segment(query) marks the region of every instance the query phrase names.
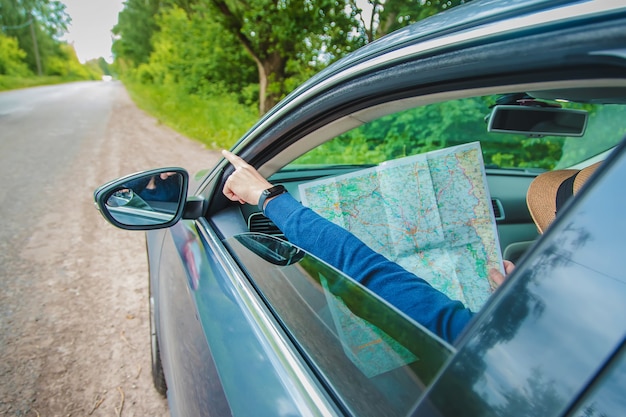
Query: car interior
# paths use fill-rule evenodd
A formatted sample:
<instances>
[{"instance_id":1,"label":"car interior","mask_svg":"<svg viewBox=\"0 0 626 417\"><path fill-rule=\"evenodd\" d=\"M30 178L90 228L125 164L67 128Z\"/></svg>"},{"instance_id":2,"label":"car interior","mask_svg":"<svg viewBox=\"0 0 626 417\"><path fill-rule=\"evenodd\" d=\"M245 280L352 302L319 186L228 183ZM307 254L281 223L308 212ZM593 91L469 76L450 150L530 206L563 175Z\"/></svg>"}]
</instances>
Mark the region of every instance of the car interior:
<instances>
[{"instance_id":1,"label":"car interior","mask_svg":"<svg viewBox=\"0 0 626 417\"><path fill-rule=\"evenodd\" d=\"M539 173L554 169L581 168L604 159L626 134L626 87L623 80L587 80L583 89L580 81L567 81L518 85L458 92L453 96L447 92L404 99L368 107L336 120L312 132L273 156L258 170L273 183L284 185L295 198L299 199L299 186L313 180L341 175L394 159L475 141L480 142L489 192L503 258L517 262L539 235L526 206L526 194L530 183ZM519 120L509 127L490 126L493 111L502 103L504 108L557 110L567 110L576 117L584 113L584 118L573 122L580 131L576 132L565 126L526 132L520 130ZM226 209L212 219L224 237L247 231L278 235L282 233L255 207L245 205ZM520 119L531 120L536 115L518 112Z\"/></svg>"}]
</instances>

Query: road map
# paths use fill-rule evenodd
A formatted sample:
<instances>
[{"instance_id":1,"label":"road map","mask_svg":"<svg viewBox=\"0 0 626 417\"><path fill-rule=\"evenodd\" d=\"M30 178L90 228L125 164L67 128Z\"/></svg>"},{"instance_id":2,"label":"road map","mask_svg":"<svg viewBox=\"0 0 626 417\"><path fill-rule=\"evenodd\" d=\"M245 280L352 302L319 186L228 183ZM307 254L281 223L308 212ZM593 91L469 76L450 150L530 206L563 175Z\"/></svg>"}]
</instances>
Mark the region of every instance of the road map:
<instances>
[{"instance_id":1,"label":"road map","mask_svg":"<svg viewBox=\"0 0 626 417\"><path fill-rule=\"evenodd\" d=\"M309 182L299 186L301 201L323 217L352 232L371 248L424 279L451 298L461 301L473 311L479 310L493 291L494 285L487 279L489 268L503 270L496 226L487 185L479 141L427 153L384 162L378 166L335 177Z\"/></svg>"}]
</instances>

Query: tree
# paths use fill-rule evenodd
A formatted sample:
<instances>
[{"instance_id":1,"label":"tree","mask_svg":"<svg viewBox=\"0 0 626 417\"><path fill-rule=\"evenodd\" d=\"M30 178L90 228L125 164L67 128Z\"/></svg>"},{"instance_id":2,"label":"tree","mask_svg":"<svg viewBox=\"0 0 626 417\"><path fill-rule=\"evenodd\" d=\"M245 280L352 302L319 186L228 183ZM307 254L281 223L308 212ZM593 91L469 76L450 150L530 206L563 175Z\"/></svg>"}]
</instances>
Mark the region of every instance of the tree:
<instances>
[{"instance_id":1,"label":"tree","mask_svg":"<svg viewBox=\"0 0 626 417\"><path fill-rule=\"evenodd\" d=\"M64 55L59 46L63 43L58 39L67 29L70 19L65 10L65 5L57 0L0 0L0 31L6 35L17 39L20 49L26 53L24 60L32 72L35 72L40 75L46 72L49 60L53 57Z\"/></svg>"},{"instance_id":2,"label":"tree","mask_svg":"<svg viewBox=\"0 0 626 417\"><path fill-rule=\"evenodd\" d=\"M112 47L112 51L116 58L129 61L131 65L135 67L147 62L152 51L151 39L157 28L155 16L159 10L159 0L126 0L124 9L118 14L118 22L114 27L112 31L116 38Z\"/></svg>"},{"instance_id":3,"label":"tree","mask_svg":"<svg viewBox=\"0 0 626 417\"><path fill-rule=\"evenodd\" d=\"M285 0L281 1L259 0L254 2L241 0L206 0L213 8L220 23L241 42L256 63L259 80L259 110L262 115L293 87L287 80L292 77L302 74L311 75L307 68L317 70L347 53L392 31L463 2L463 0L366 0L346 0L342 1L328 0Z\"/></svg>"},{"instance_id":4,"label":"tree","mask_svg":"<svg viewBox=\"0 0 626 417\"><path fill-rule=\"evenodd\" d=\"M152 37L152 51L148 63L141 65L138 70L139 78L146 82L150 82L159 85L178 85L185 93L202 95L228 93L240 93L248 86L256 82L253 62L237 41L228 33L224 33L222 27L214 21L205 17L203 13L195 13L190 16L181 8L175 6L158 14L156 18L158 29Z\"/></svg>"},{"instance_id":5,"label":"tree","mask_svg":"<svg viewBox=\"0 0 626 417\"><path fill-rule=\"evenodd\" d=\"M101 78L102 73L99 67L80 63L78 59L74 47L68 44L65 43L58 45L59 53L49 59L47 74L50 75L60 76L66 79L84 80L89 79L93 80Z\"/></svg>"},{"instance_id":6,"label":"tree","mask_svg":"<svg viewBox=\"0 0 626 417\"><path fill-rule=\"evenodd\" d=\"M328 51L321 50L319 39L325 38L327 45L345 45L351 42L350 28L352 24L351 16L345 12L344 3L331 0L309 1L305 0L285 1L259 0L254 2L238 0L207 0L219 23L240 42L253 59L257 67L259 82L259 110L262 115L285 94L285 80L299 70L303 63L315 63L312 58Z\"/></svg>"},{"instance_id":7,"label":"tree","mask_svg":"<svg viewBox=\"0 0 626 417\"><path fill-rule=\"evenodd\" d=\"M359 20L358 31L370 42L403 27L416 22L465 2L464 0L349 0L349 5L355 12Z\"/></svg>"},{"instance_id":8,"label":"tree","mask_svg":"<svg viewBox=\"0 0 626 417\"><path fill-rule=\"evenodd\" d=\"M253 64L257 72L259 113L263 114L299 84L337 59L365 44L403 26L463 2L458 0L254 0L127 0L114 31L118 37L113 46L117 68L131 67L136 70L141 64L141 79L151 82L161 79L177 80L189 87L189 82L206 82L233 85L241 92L241 84L247 82L249 71L233 63ZM208 61L207 57L218 55L214 49L228 49L235 52L235 57L219 63ZM189 23L182 22L180 13L176 20L169 16L167 21L162 18L174 9L182 10ZM231 44L235 40L253 61L243 59ZM211 40L204 32L195 30L204 26L211 34ZM173 22L178 29L170 30L167 22ZM244 77L233 83L234 73ZM215 24L219 24L223 31L216 29ZM203 45L203 50L192 45ZM185 51L174 51L180 47ZM169 72L166 78L163 71Z\"/></svg>"}]
</instances>

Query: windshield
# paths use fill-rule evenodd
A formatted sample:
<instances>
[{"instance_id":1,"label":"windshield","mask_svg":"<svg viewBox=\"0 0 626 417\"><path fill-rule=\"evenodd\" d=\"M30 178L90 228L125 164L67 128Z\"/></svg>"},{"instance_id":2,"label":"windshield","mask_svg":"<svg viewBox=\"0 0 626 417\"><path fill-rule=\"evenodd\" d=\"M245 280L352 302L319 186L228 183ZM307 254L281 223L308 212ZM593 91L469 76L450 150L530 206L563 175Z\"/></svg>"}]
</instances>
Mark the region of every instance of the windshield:
<instances>
[{"instance_id":1,"label":"windshield","mask_svg":"<svg viewBox=\"0 0 626 417\"><path fill-rule=\"evenodd\" d=\"M286 169L295 169L303 165L341 165L376 164L384 161L477 141L481 143L484 164L487 168L547 170L572 166L612 148L626 135L626 106L614 104L591 104L550 102L545 105L571 109L585 110L589 115L584 134L580 137L554 136L531 137L517 133L492 133L487 130L489 115L499 96L482 96L447 101L413 108L379 118L340 135L296 159Z\"/></svg>"}]
</instances>

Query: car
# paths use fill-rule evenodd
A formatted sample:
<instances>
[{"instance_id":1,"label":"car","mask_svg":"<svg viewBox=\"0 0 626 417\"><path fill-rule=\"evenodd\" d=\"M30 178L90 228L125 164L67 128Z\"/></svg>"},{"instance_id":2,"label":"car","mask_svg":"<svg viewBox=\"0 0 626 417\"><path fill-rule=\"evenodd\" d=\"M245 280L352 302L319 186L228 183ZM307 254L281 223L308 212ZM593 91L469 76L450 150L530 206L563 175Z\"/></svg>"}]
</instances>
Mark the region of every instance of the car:
<instances>
[{"instance_id":1,"label":"car","mask_svg":"<svg viewBox=\"0 0 626 417\"><path fill-rule=\"evenodd\" d=\"M300 86L259 120L231 149L274 184L283 186L298 201L311 183L351 177L399 160L479 142L481 163L488 190L484 197L496 229L496 241L503 257L517 263L514 272L486 299L458 339L446 340L369 288L290 241L259 207L228 200L221 190L234 167L224 158L193 185L186 170L170 167L138 173L105 184L94 192L95 203L109 222L124 229L146 231L150 293L152 368L156 390L167 395L171 416L341 416L620 416L626 414L626 276L621 261L626 245L625 198L621 191L626 173L626 4L614 1L474 0L397 31L337 61ZM525 202L530 185L544 172L584 168L601 161L601 165L581 190L564 207L544 233L539 233ZM166 211L130 205L132 184L167 173L176 179L179 192L170 195ZM418 196L416 189L409 183L394 197ZM327 196L340 207L347 195ZM350 212L358 222L366 213Z\"/></svg>"}]
</instances>

